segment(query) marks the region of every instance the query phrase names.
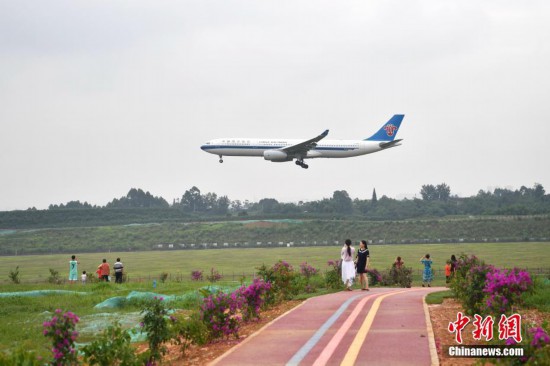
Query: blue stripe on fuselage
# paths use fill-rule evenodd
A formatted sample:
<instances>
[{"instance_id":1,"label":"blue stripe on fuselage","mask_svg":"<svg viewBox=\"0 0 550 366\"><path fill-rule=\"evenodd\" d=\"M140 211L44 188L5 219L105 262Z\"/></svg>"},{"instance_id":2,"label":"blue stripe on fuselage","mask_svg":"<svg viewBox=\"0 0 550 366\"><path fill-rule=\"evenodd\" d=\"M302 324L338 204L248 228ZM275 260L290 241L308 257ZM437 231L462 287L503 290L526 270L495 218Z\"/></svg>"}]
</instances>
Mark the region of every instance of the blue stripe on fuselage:
<instances>
[{"instance_id":1,"label":"blue stripe on fuselage","mask_svg":"<svg viewBox=\"0 0 550 366\"><path fill-rule=\"evenodd\" d=\"M204 145L200 148L206 151L214 149L240 149L263 150L267 150L280 149L286 146L270 146L248 145L241 145L243 146L235 145ZM338 151L348 151L358 149L351 147L350 148L344 147L336 147L318 146L312 150Z\"/></svg>"}]
</instances>

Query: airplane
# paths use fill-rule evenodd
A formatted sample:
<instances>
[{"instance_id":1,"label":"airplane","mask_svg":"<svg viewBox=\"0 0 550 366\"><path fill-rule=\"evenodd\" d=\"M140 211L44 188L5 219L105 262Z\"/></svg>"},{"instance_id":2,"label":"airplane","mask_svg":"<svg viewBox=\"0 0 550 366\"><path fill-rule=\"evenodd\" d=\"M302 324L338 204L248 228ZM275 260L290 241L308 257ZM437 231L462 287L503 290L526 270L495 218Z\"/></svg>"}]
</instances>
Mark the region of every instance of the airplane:
<instances>
[{"instance_id":1,"label":"airplane","mask_svg":"<svg viewBox=\"0 0 550 366\"><path fill-rule=\"evenodd\" d=\"M316 137L306 140L287 139L225 138L210 140L200 147L203 151L220 156L219 162L223 164L223 156L262 157L266 160L273 162L286 162L295 160L295 164L305 169L309 167L304 161L305 159L322 158L344 158L358 156L376 152L401 145L402 139L394 140L404 116L400 114L396 114L387 122L371 137L361 140L323 140L328 134L328 129Z\"/></svg>"}]
</instances>

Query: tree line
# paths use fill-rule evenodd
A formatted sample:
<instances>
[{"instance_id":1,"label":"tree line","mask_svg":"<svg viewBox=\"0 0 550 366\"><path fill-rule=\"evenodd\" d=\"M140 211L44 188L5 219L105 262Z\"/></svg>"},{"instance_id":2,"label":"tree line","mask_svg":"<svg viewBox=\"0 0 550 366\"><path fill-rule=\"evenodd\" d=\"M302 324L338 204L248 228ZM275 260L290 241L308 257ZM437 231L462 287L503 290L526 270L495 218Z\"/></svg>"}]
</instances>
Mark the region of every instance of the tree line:
<instances>
[{"instance_id":1,"label":"tree line","mask_svg":"<svg viewBox=\"0 0 550 366\"><path fill-rule=\"evenodd\" d=\"M255 202L247 200L231 200L226 195L220 196L213 192L202 192L199 188L194 186L185 191L183 195L170 203L162 197L154 195L141 189L133 188L123 197L116 198L103 206L92 205L87 202L71 201L64 204L52 204L45 210L29 209L25 211L12 211L0 212L0 229L43 227L115 225L123 224L180 221L192 221L211 220L217 218L236 219L240 217L263 218L353 218L372 220L397 220L417 218L442 217L456 215L535 215L550 213L550 197L541 184L536 183L531 187L522 186L517 190L499 188L489 191L480 190L476 195L469 197L461 197L452 194L451 188L445 183L423 185L419 192L419 198L397 200L383 195L379 197L375 189L370 199L353 198L344 190L337 190L329 197L314 201L282 202L274 198L267 197Z\"/></svg>"},{"instance_id":2,"label":"tree line","mask_svg":"<svg viewBox=\"0 0 550 366\"><path fill-rule=\"evenodd\" d=\"M195 186L185 191L181 198L176 199L170 204L162 197L153 195L140 189L133 188L123 197L114 199L104 206L93 206L86 202L71 201L64 205L50 205L48 210L75 209L119 209L142 208L171 209L198 216L235 214L242 216L260 214L294 215L303 214L329 214L366 216L375 219L392 219L422 217L440 217L450 215L524 215L550 213L550 198L541 184L535 183L531 188L523 186L516 190L497 188L492 191L480 190L477 195L469 197L460 197L452 194L451 189L445 182L437 185L427 184L422 186L419 193L420 198L398 200L384 196L379 199L374 188L371 199L352 199L345 190L334 191L331 197L305 202L281 202L274 198L264 198L256 202L232 200L225 196L220 196L212 192L203 193Z\"/></svg>"}]
</instances>

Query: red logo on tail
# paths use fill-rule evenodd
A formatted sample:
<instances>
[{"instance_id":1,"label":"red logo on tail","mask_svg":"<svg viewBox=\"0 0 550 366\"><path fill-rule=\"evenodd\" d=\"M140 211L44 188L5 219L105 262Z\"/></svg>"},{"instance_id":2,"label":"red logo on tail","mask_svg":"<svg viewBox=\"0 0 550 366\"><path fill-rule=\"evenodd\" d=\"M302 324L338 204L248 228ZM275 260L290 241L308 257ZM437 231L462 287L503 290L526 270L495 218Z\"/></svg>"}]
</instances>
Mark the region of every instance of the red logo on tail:
<instances>
[{"instance_id":1,"label":"red logo on tail","mask_svg":"<svg viewBox=\"0 0 550 366\"><path fill-rule=\"evenodd\" d=\"M384 128L388 136L393 136L397 128L395 125L391 124L387 124Z\"/></svg>"}]
</instances>

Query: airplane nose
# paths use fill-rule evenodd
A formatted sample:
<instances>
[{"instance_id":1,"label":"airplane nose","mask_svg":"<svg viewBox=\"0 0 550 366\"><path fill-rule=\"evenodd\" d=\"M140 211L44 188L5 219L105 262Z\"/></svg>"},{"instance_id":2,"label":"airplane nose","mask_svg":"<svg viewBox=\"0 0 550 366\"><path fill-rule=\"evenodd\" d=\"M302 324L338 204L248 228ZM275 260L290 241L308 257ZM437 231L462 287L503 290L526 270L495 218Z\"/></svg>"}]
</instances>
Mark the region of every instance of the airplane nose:
<instances>
[{"instance_id":1,"label":"airplane nose","mask_svg":"<svg viewBox=\"0 0 550 366\"><path fill-rule=\"evenodd\" d=\"M203 151L206 149L206 145L202 145L201 148Z\"/></svg>"}]
</instances>

